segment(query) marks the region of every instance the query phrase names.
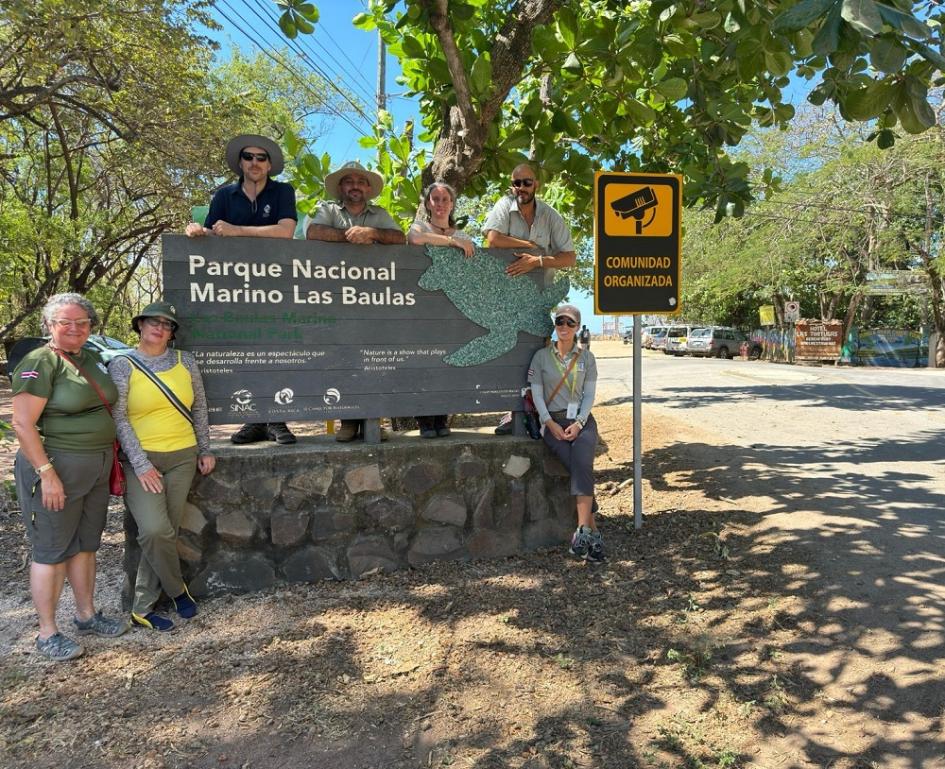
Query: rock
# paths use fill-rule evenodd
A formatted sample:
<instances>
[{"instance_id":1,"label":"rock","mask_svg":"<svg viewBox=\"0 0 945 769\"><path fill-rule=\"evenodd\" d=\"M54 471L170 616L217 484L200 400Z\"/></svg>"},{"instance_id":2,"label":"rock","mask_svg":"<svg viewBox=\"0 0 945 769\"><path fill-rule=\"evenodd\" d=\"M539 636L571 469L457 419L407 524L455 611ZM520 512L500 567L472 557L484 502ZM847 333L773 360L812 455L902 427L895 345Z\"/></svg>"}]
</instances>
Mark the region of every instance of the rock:
<instances>
[{"instance_id":1,"label":"rock","mask_svg":"<svg viewBox=\"0 0 945 769\"><path fill-rule=\"evenodd\" d=\"M212 476L202 476L198 474L191 501L196 500L202 509L213 513L222 512L234 506L241 504L243 500L243 493L237 480L232 481L224 477L228 468L225 464L222 468L217 468Z\"/></svg>"},{"instance_id":2,"label":"rock","mask_svg":"<svg viewBox=\"0 0 945 769\"><path fill-rule=\"evenodd\" d=\"M570 474L567 468L553 455L547 454L543 460L543 472L546 476L559 477L568 477Z\"/></svg>"},{"instance_id":3,"label":"rock","mask_svg":"<svg viewBox=\"0 0 945 769\"><path fill-rule=\"evenodd\" d=\"M475 457L466 450L459 458L455 465L455 476L457 481L467 480L486 476L488 469L488 465L483 461Z\"/></svg>"},{"instance_id":4,"label":"rock","mask_svg":"<svg viewBox=\"0 0 945 769\"><path fill-rule=\"evenodd\" d=\"M473 531L467 541L467 547L472 558L489 558L508 557L521 551L521 534L519 529L498 531L486 529Z\"/></svg>"},{"instance_id":5,"label":"rock","mask_svg":"<svg viewBox=\"0 0 945 769\"><path fill-rule=\"evenodd\" d=\"M308 512L277 511L272 516L270 522L272 544L278 546L293 546L301 542L307 533L310 517Z\"/></svg>"},{"instance_id":6,"label":"rock","mask_svg":"<svg viewBox=\"0 0 945 769\"><path fill-rule=\"evenodd\" d=\"M203 555L202 551L184 538L178 538L176 545L177 553L181 559L190 563L199 563L202 559Z\"/></svg>"},{"instance_id":7,"label":"rock","mask_svg":"<svg viewBox=\"0 0 945 769\"><path fill-rule=\"evenodd\" d=\"M223 541L234 544L247 544L252 540L258 528L257 523L238 510L218 516L216 520L216 532Z\"/></svg>"},{"instance_id":8,"label":"rock","mask_svg":"<svg viewBox=\"0 0 945 769\"><path fill-rule=\"evenodd\" d=\"M282 572L288 582L311 582L329 579L342 579L343 576L338 566L334 552L327 548L315 546L308 546L288 556L282 563Z\"/></svg>"},{"instance_id":9,"label":"rock","mask_svg":"<svg viewBox=\"0 0 945 769\"><path fill-rule=\"evenodd\" d=\"M245 495L257 501L257 508L261 502L261 505L266 508L270 508L275 500L279 495L282 489L283 481L282 477L274 477L270 476L260 477L247 477L242 480L241 486Z\"/></svg>"},{"instance_id":10,"label":"rock","mask_svg":"<svg viewBox=\"0 0 945 769\"><path fill-rule=\"evenodd\" d=\"M538 521L527 523L524 528L523 535L523 546L525 550L533 550L539 548L557 546L568 542L577 524L567 524L553 518L546 518Z\"/></svg>"},{"instance_id":11,"label":"rock","mask_svg":"<svg viewBox=\"0 0 945 769\"><path fill-rule=\"evenodd\" d=\"M271 563L260 553L235 553L223 551L214 555L206 567L188 586L191 592L198 596L220 591L233 592L244 592L269 588L275 581L275 571Z\"/></svg>"},{"instance_id":12,"label":"rock","mask_svg":"<svg viewBox=\"0 0 945 769\"><path fill-rule=\"evenodd\" d=\"M384 491L384 486L380 474L380 469L378 464L373 464L360 466L350 470L345 475L345 483L352 494L356 494L364 491Z\"/></svg>"},{"instance_id":13,"label":"rock","mask_svg":"<svg viewBox=\"0 0 945 769\"><path fill-rule=\"evenodd\" d=\"M467 514L466 504L461 499L454 495L436 495L431 499L423 510L422 517L427 520L461 527L465 525Z\"/></svg>"},{"instance_id":14,"label":"rock","mask_svg":"<svg viewBox=\"0 0 945 769\"><path fill-rule=\"evenodd\" d=\"M548 517L550 511L543 476L533 477L527 484L526 498L527 516L529 521L535 521L544 519Z\"/></svg>"},{"instance_id":15,"label":"rock","mask_svg":"<svg viewBox=\"0 0 945 769\"><path fill-rule=\"evenodd\" d=\"M410 565L415 566L439 560L454 560L466 557L468 554L463 546L462 533L454 527L447 527L431 526L418 531L408 552L407 558Z\"/></svg>"},{"instance_id":16,"label":"rock","mask_svg":"<svg viewBox=\"0 0 945 769\"><path fill-rule=\"evenodd\" d=\"M207 519L196 505L186 502L184 505L183 513L180 525L180 528L198 535L202 534L208 523Z\"/></svg>"},{"instance_id":17,"label":"rock","mask_svg":"<svg viewBox=\"0 0 945 769\"><path fill-rule=\"evenodd\" d=\"M355 514L351 512L346 512L333 508L324 508L313 511L312 516L312 539L316 541L334 538L343 534L354 532L357 527L357 520Z\"/></svg>"},{"instance_id":18,"label":"rock","mask_svg":"<svg viewBox=\"0 0 945 769\"><path fill-rule=\"evenodd\" d=\"M405 499L390 497L377 497L368 502L365 506L364 511L379 527L392 531L398 531L414 526L416 516L412 505Z\"/></svg>"},{"instance_id":19,"label":"rock","mask_svg":"<svg viewBox=\"0 0 945 769\"><path fill-rule=\"evenodd\" d=\"M509 494L505 503L493 511L494 528L498 530L517 533L521 531L525 515L525 490L523 481L516 480L509 483Z\"/></svg>"},{"instance_id":20,"label":"rock","mask_svg":"<svg viewBox=\"0 0 945 769\"><path fill-rule=\"evenodd\" d=\"M442 466L425 462L410 466L403 474L403 487L406 492L414 496L421 496L434 487L443 477Z\"/></svg>"},{"instance_id":21,"label":"rock","mask_svg":"<svg viewBox=\"0 0 945 769\"><path fill-rule=\"evenodd\" d=\"M520 478L531 468L531 458L515 455L511 455L506 461L503 467L503 472L508 475L514 478Z\"/></svg>"},{"instance_id":22,"label":"rock","mask_svg":"<svg viewBox=\"0 0 945 769\"><path fill-rule=\"evenodd\" d=\"M489 529L494 528L494 507L495 485L494 481L490 479L486 484L475 506L473 514L473 527L476 529Z\"/></svg>"},{"instance_id":23,"label":"rock","mask_svg":"<svg viewBox=\"0 0 945 769\"><path fill-rule=\"evenodd\" d=\"M330 466L321 466L292 475L283 487L282 492L283 505L289 510L299 510L307 503L311 503L315 497L323 497L327 495L333 479L334 471Z\"/></svg>"},{"instance_id":24,"label":"rock","mask_svg":"<svg viewBox=\"0 0 945 769\"><path fill-rule=\"evenodd\" d=\"M347 551L347 560L351 577L356 579L365 574L377 570L388 572L392 572L403 568L403 563L388 541L386 537L379 535L357 537Z\"/></svg>"}]
</instances>

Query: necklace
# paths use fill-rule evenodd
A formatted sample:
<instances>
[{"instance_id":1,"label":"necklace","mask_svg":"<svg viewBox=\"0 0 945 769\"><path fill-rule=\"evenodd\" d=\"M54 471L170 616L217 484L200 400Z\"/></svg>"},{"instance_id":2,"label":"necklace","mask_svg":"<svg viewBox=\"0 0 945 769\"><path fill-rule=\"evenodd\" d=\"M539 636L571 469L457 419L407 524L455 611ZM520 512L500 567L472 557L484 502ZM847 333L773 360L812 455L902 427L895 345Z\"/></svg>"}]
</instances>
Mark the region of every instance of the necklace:
<instances>
[{"instance_id":1,"label":"necklace","mask_svg":"<svg viewBox=\"0 0 945 769\"><path fill-rule=\"evenodd\" d=\"M430 220L430 226L434 229L440 234L447 235L450 228L448 225L444 227L437 225Z\"/></svg>"}]
</instances>

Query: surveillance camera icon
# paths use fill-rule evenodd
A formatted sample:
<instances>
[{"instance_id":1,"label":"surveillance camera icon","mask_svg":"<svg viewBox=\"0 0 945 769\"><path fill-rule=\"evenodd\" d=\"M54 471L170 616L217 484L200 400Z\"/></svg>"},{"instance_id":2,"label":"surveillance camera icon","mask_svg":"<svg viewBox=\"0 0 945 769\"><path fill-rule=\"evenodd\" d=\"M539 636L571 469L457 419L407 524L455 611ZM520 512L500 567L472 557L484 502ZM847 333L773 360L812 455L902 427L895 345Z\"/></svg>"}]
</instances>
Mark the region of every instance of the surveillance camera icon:
<instances>
[{"instance_id":1,"label":"surveillance camera icon","mask_svg":"<svg viewBox=\"0 0 945 769\"><path fill-rule=\"evenodd\" d=\"M635 235L641 235L644 228L652 223L656 215L656 208L659 203L655 192L651 186L646 186L612 202L611 207L616 215L622 219L635 218ZM647 211L651 212L646 223L642 222Z\"/></svg>"}]
</instances>

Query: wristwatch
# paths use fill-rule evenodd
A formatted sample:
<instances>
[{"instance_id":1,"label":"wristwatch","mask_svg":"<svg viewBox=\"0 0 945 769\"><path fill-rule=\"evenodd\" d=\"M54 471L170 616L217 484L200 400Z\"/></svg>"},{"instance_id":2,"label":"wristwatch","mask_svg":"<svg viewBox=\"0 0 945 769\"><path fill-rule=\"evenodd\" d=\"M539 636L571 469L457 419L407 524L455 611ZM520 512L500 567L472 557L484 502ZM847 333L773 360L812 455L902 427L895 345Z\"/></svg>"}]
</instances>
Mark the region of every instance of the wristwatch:
<instances>
[{"instance_id":1,"label":"wristwatch","mask_svg":"<svg viewBox=\"0 0 945 769\"><path fill-rule=\"evenodd\" d=\"M36 474L41 474L44 472L53 468L52 462L47 462L47 463L35 469Z\"/></svg>"}]
</instances>

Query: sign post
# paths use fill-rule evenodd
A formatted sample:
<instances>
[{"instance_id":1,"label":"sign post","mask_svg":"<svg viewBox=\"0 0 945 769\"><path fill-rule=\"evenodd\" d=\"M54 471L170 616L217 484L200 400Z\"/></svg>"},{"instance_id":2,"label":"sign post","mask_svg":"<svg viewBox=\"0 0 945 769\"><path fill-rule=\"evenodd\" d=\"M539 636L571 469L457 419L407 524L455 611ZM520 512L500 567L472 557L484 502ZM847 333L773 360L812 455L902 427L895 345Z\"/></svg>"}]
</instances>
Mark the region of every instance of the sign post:
<instances>
[{"instance_id":1,"label":"sign post","mask_svg":"<svg viewBox=\"0 0 945 769\"><path fill-rule=\"evenodd\" d=\"M680 312L679 293L681 270L681 209L682 177L674 174L636 174L600 171L595 174L595 265L594 294L596 314L633 315L633 406L634 522L637 529L642 527L642 413L641 406L642 374L641 313L674 314Z\"/></svg>"}]
</instances>

